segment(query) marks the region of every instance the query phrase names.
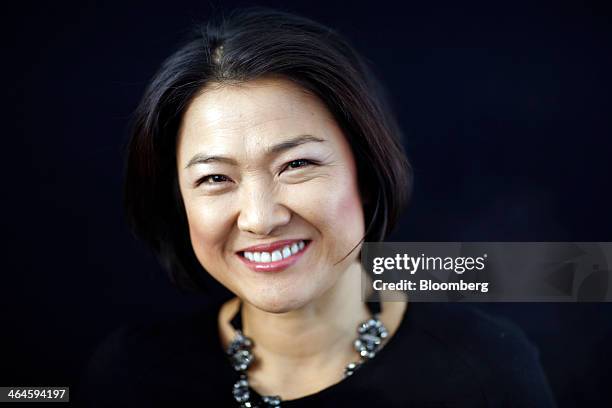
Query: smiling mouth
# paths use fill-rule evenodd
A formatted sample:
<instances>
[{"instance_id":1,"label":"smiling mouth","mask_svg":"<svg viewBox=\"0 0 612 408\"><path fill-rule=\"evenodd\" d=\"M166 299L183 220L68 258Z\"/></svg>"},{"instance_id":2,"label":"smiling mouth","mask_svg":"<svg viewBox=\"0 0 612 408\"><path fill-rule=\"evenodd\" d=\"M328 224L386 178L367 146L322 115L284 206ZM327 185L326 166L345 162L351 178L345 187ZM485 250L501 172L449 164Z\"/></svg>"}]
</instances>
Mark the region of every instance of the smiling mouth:
<instances>
[{"instance_id":1,"label":"smiling mouth","mask_svg":"<svg viewBox=\"0 0 612 408\"><path fill-rule=\"evenodd\" d=\"M289 260L302 254L311 241L309 240L301 240L272 251L241 251L237 254L242 257L246 262L254 264L260 264L262 265L274 263L285 260Z\"/></svg>"}]
</instances>

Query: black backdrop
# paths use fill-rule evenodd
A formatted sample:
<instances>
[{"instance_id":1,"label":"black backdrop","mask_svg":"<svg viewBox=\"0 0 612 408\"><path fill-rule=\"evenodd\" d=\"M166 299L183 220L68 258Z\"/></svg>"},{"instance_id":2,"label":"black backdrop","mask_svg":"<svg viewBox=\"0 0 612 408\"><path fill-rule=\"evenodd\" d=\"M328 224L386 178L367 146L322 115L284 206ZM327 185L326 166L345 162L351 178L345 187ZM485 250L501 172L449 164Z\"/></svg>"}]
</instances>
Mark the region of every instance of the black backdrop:
<instances>
[{"instance_id":1,"label":"black backdrop","mask_svg":"<svg viewBox=\"0 0 612 408\"><path fill-rule=\"evenodd\" d=\"M406 147L416 171L415 195L409 209L390 241L612 241L612 217L610 210L612 111L612 15L605 3L481 3L449 2L432 5L384 3L367 4L297 1L289 5L279 1L239 2L192 1L97 4L93 2L5 5L3 46L3 209L4 253L0 292L0 385L76 385L79 373L96 344L107 332L123 323L191 308L206 301L195 295L181 295L168 284L150 252L130 236L121 216L121 147L126 139L126 123L148 80L193 22L205 19L214 8L230 9L234 5L267 5L301 13L338 29L369 59L389 89L406 135ZM612 402L609 389L612 363L612 304L494 304L477 306L514 319L540 348L543 363L561 407Z\"/></svg>"}]
</instances>

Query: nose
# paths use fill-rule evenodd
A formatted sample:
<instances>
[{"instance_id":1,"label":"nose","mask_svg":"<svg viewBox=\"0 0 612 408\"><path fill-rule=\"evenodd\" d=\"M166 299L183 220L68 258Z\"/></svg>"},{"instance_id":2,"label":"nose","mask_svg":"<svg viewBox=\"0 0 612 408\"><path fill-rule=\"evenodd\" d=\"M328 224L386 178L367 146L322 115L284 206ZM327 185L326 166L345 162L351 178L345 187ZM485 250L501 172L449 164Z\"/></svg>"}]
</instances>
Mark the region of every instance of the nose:
<instances>
[{"instance_id":1,"label":"nose","mask_svg":"<svg viewBox=\"0 0 612 408\"><path fill-rule=\"evenodd\" d=\"M239 197L240 212L237 223L238 227L241 231L248 232L260 236L265 236L270 235L278 228L288 224L291 218L291 211L284 205L280 201L278 195L273 186L268 183L256 183L253 185L244 187Z\"/></svg>"}]
</instances>

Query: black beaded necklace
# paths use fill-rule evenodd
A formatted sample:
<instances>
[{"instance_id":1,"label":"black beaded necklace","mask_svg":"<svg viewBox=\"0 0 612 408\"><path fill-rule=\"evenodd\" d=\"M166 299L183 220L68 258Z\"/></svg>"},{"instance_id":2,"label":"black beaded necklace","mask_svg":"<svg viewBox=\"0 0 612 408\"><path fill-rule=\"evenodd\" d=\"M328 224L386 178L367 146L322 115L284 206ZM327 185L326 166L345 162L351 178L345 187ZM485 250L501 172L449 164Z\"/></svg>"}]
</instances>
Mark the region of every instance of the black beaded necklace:
<instances>
[{"instance_id":1,"label":"black beaded necklace","mask_svg":"<svg viewBox=\"0 0 612 408\"><path fill-rule=\"evenodd\" d=\"M253 341L242 333L242 303L240 302L237 312L230 322L236 333L227 350L232 365L239 375L239 379L234 385L232 391L235 401L243 408L281 407L281 396L259 396L249 387L247 371L254 359L252 349L254 345ZM366 304L372 316L357 326L357 337L353 344L360 357L360 361L349 363L346 367L344 373L345 378L351 375L366 361L374 358L384 338L388 337L388 331L379 319L381 307L380 302L368 302Z\"/></svg>"}]
</instances>

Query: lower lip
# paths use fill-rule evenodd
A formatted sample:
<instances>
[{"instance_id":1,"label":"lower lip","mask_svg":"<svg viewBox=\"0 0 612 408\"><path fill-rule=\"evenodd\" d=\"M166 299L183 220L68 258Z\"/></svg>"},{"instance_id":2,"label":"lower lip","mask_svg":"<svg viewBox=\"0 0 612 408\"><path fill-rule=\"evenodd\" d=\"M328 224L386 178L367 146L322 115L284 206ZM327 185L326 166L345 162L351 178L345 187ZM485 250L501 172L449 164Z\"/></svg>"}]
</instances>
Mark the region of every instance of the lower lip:
<instances>
[{"instance_id":1,"label":"lower lip","mask_svg":"<svg viewBox=\"0 0 612 408\"><path fill-rule=\"evenodd\" d=\"M285 259L273 262L265 263L251 261L245 257L241 255L237 255L247 267L254 271L259 272L278 272L284 270L288 268L297 262L308 249L310 245L310 242L306 242L306 246L299 252Z\"/></svg>"}]
</instances>

